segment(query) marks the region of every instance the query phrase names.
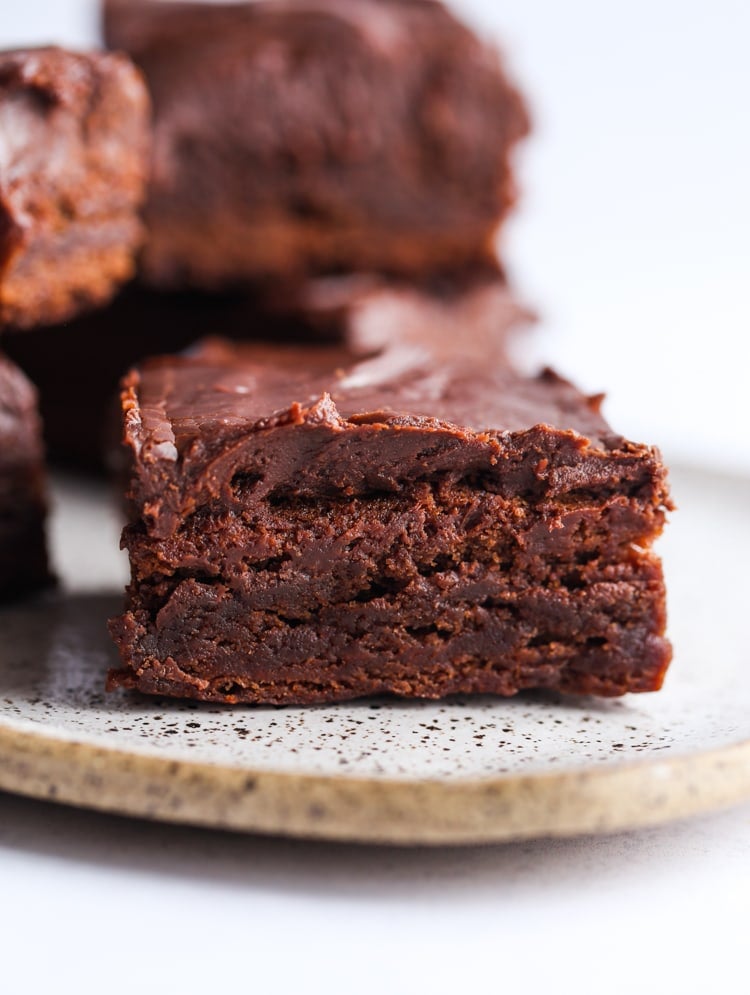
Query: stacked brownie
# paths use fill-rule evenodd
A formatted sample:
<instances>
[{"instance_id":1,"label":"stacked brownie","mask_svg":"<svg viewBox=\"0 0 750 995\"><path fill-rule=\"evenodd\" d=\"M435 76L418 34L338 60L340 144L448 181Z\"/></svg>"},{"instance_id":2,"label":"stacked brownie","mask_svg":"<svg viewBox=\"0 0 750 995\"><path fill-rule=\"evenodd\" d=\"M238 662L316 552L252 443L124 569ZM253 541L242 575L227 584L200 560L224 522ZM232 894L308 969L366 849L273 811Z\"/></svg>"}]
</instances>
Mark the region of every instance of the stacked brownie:
<instances>
[{"instance_id":1,"label":"stacked brownie","mask_svg":"<svg viewBox=\"0 0 750 995\"><path fill-rule=\"evenodd\" d=\"M138 213L146 182L148 143L148 97L141 75L126 57L108 54L76 54L53 48L0 53L0 323L5 337L10 324L32 337L36 326L67 320L86 308L105 301L134 272L134 256L144 236ZM34 389L17 367L0 354L0 596L15 595L49 580L44 543L44 473L41 428Z\"/></svg>"}]
</instances>

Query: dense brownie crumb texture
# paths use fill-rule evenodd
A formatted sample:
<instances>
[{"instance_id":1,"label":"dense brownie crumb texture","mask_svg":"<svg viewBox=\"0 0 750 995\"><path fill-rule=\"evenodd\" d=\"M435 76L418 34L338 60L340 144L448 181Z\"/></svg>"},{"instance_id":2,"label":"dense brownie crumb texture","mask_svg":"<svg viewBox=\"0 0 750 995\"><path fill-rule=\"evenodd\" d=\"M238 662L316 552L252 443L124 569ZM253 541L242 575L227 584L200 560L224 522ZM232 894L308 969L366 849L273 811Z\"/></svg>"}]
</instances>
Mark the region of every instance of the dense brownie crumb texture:
<instances>
[{"instance_id":1,"label":"dense brownie crumb texture","mask_svg":"<svg viewBox=\"0 0 750 995\"><path fill-rule=\"evenodd\" d=\"M149 147L149 100L141 74L126 57L108 53L78 54L53 48L0 53L0 325L26 327L66 320L81 310L107 301L115 289L134 274L134 256L144 236L138 211L145 194Z\"/></svg>"},{"instance_id":2,"label":"dense brownie crumb texture","mask_svg":"<svg viewBox=\"0 0 750 995\"><path fill-rule=\"evenodd\" d=\"M50 582L44 539L45 483L40 423L36 408L35 390L20 370L0 354L0 598L5 599L17 596Z\"/></svg>"},{"instance_id":3,"label":"dense brownie crumb texture","mask_svg":"<svg viewBox=\"0 0 750 995\"><path fill-rule=\"evenodd\" d=\"M658 689L669 661L662 568L650 549L670 505L659 452L616 436L599 414L599 398L586 398L551 372L529 380L500 365L408 343L356 357L339 348L232 347L215 341L186 357L150 361L128 377L123 394L126 440L131 453L130 522L122 537L133 567L126 612L110 624L124 663L109 685L222 702L312 703L381 693L432 698L455 692L490 692L505 695L533 687L606 695Z\"/></svg>"},{"instance_id":4,"label":"dense brownie crumb texture","mask_svg":"<svg viewBox=\"0 0 750 995\"><path fill-rule=\"evenodd\" d=\"M143 258L144 278L161 287L199 286L216 290L249 281L298 278L341 271L371 271L407 276L471 266L491 258L493 235L516 197L510 159L514 144L528 129L526 113L518 92L507 80L497 52L467 29L441 4L423 0L291 0L237 4L178 3L155 0L109 0L105 4L105 38L110 47L127 51L146 74L154 103L154 154L146 218L149 235Z\"/></svg>"}]
</instances>

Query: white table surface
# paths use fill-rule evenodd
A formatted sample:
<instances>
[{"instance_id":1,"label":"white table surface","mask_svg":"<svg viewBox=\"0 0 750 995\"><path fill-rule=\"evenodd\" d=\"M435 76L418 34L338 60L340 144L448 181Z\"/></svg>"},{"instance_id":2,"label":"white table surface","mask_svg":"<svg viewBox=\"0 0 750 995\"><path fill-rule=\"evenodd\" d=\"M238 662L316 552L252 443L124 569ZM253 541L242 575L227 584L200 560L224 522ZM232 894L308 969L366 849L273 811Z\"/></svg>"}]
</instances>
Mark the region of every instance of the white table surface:
<instances>
[{"instance_id":1,"label":"white table surface","mask_svg":"<svg viewBox=\"0 0 750 995\"><path fill-rule=\"evenodd\" d=\"M748 991L745 950L750 898L750 806L659 829L602 838L462 850L399 851L257 839L122 820L0 795L0 992L105 993L163 990L171 992L431 992L722 993ZM546 316L533 354L555 363L589 389L610 388L609 415L619 428L691 461L750 470L750 398L746 386L750 314L750 130L748 124L750 6L743 0L633 0L629 3L456 0L456 5L500 33L534 105L538 136L521 156L525 201L503 241L515 278ZM0 46L53 40L82 44L94 39L93 5L85 0L0 0Z\"/></svg>"},{"instance_id":2,"label":"white table surface","mask_svg":"<svg viewBox=\"0 0 750 995\"><path fill-rule=\"evenodd\" d=\"M746 992L747 921L750 910L750 807L666 828L606 838L436 851L389 850L268 840L119 820L0 795L0 982L4 992L125 993L156 991L159 981L169 993L447 993L497 992L698 995Z\"/></svg>"}]
</instances>

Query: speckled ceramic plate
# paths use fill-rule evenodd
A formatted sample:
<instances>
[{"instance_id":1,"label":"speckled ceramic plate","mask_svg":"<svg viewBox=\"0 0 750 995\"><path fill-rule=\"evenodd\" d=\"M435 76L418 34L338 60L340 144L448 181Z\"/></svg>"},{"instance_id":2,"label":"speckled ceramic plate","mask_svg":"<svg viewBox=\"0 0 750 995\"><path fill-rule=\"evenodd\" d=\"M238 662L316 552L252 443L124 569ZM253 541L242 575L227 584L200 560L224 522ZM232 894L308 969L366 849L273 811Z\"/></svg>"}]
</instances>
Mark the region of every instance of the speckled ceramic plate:
<instances>
[{"instance_id":1,"label":"speckled ceramic plate","mask_svg":"<svg viewBox=\"0 0 750 995\"><path fill-rule=\"evenodd\" d=\"M677 650L664 691L610 702L533 694L510 700L460 698L441 703L412 703L382 700L313 708L224 708L103 693L104 674L115 659L104 621L118 610L126 564L115 553L119 526L101 493L69 482L58 482L52 542L66 591L0 612L0 788L120 813L249 831L390 843L462 843L621 829L661 822L750 797L750 642L747 638L750 482L685 470L672 475L679 509L662 542L670 592L671 633Z\"/></svg>"}]
</instances>

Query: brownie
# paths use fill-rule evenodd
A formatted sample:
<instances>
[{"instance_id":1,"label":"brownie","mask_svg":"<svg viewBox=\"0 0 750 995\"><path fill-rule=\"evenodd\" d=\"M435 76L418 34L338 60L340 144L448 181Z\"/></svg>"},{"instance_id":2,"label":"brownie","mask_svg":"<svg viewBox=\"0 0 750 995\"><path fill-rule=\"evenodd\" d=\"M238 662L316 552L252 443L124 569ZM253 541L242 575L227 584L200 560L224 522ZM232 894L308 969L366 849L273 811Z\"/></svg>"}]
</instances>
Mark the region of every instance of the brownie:
<instances>
[{"instance_id":1,"label":"brownie","mask_svg":"<svg viewBox=\"0 0 750 995\"><path fill-rule=\"evenodd\" d=\"M149 156L149 102L142 76L126 57L107 53L76 54L55 47L0 53L0 325L28 326L63 321L84 308L107 301L116 287L134 274L133 258L142 241L143 228L137 213L144 195Z\"/></svg>"},{"instance_id":2,"label":"brownie","mask_svg":"<svg viewBox=\"0 0 750 995\"><path fill-rule=\"evenodd\" d=\"M355 357L344 347L239 346L210 341L187 356L152 359L126 378L122 394L125 440L131 454L130 519L122 537L133 570L125 612L109 624L123 663L108 686L227 703L306 704L386 693L433 699L455 692L509 695L529 687L609 696L658 689L671 656L665 628L665 596L661 565L650 549L670 505L659 451L626 440L612 431L599 413L600 397L586 397L551 371L527 379L501 363L462 357L460 334L438 348L413 340Z\"/></svg>"},{"instance_id":3,"label":"brownie","mask_svg":"<svg viewBox=\"0 0 750 995\"><path fill-rule=\"evenodd\" d=\"M405 342L415 336L427 335L435 342L453 337L457 326L468 331L468 342L486 340L490 329L501 353L512 330L529 318L510 294L500 273L490 270L467 281L464 277L423 286L408 286L367 276L328 278L309 282L263 298L256 294L210 294L192 291L160 292L131 282L108 306L87 313L69 322L27 330L5 330L4 349L38 387L48 455L58 465L99 472L113 452L119 452L119 413L115 405L119 380L129 368L151 354L178 352L209 334L238 340L261 339L276 341L343 341L355 352L367 352L398 336Z\"/></svg>"},{"instance_id":4,"label":"brownie","mask_svg":"<svg viewBox=\"0 0 750 995\"><path fill-rule=\"evenodd\" d=\"M105 37L110 47L126 49L146 73L154 104L155 138L151 187L146 213L149 236L143 260L145 276L156 285L222 288L232 284L362 270L409 276L470 266L491 256L493 235L515 198L509 158L513 146L528 128L522 100L507 79L496 51L481 41L443 6L430 0L291 0L227 4L164 2L160 0L110 0L104 4Z\"/></svg>"},{"instance_id":5,"label":"brownie","mask_svg":"<svg viewBox=\"0 0 750 995\"><path fill-rule=\"evenodd\" d=\"M45 502L45 482L40 422L36 408L36 395L33 387L20 370L0 353L0 599L8 599L44 585L50 581L44 536Z\"/></svg>"}]
</instances>

